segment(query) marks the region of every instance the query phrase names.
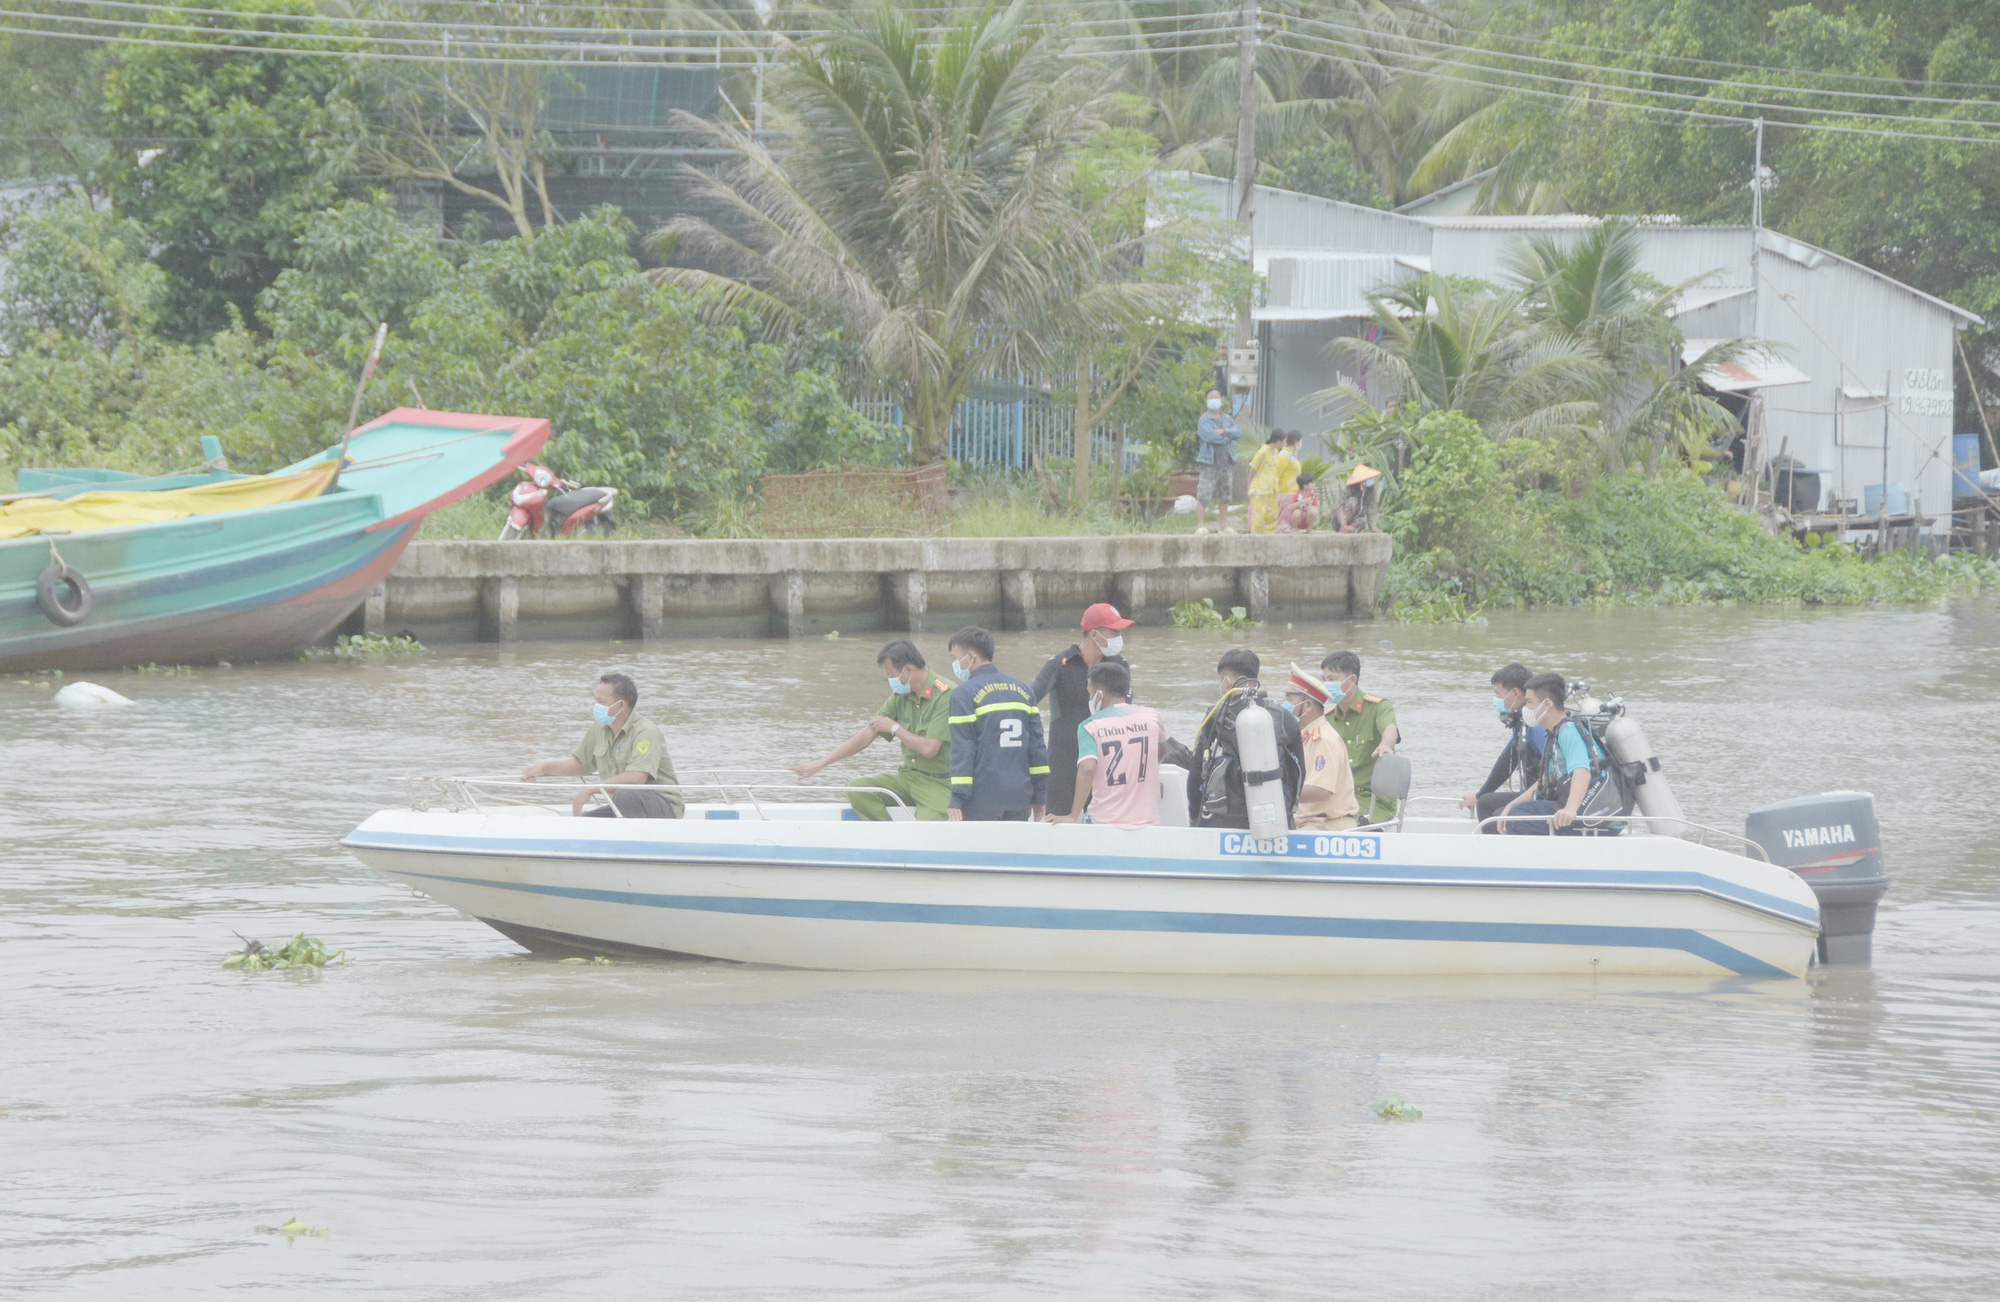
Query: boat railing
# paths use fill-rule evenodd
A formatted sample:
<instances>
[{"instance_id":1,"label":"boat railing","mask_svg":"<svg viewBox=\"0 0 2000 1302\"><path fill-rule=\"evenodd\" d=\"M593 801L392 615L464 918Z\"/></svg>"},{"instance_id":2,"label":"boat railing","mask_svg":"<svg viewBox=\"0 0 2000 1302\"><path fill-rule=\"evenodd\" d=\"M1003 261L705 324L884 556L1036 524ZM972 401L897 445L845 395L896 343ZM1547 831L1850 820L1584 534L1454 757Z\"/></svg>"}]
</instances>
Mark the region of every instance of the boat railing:
<instances>
[{"instance_id":1,"label":"boat railing","mask_svg":"<svg viewBox=\"0 0 2000 1302\"><path fill-rule=\"evenodd\" d=\"M794 777L782 782L760 782L623 784L559 779L528 782L508 778L412 776L406 780L410 808L423 812L439 806L448 812L484 812L486 805L547 805L552 794L559 792L572 801L577 790L590 792L592 798L603 797L615 817L628 817L613 798L615 792L640 791L686 795L694 793L742 793L760 821L766 819L765 804L778 805L842 801L855 792L880 795L891 808L915 808L902 795L886 788L863 785L808 786Z\"/></svg>"},{"instance_id":2,"label":"boat railing","mask_svg":"<svg viewBox=\"0 0 2000 1302\"><path fill-rule=\"evenodd\" d=\"M1769 856L1762 846L1743 835L1683 818L1633 814L1579 816L1570 824L1585 835L1619 834L1640 825L1650 834L1671 836L1714 848L1721 848L1769 863ZM1507 823L1553 823L1555 815L1529 815L1504 813L1479 821L1476 829L1483 832L1490 827ZM1655 824L1681 828L1683 832L1662 832Z\"/></svg>"}]
</instances>

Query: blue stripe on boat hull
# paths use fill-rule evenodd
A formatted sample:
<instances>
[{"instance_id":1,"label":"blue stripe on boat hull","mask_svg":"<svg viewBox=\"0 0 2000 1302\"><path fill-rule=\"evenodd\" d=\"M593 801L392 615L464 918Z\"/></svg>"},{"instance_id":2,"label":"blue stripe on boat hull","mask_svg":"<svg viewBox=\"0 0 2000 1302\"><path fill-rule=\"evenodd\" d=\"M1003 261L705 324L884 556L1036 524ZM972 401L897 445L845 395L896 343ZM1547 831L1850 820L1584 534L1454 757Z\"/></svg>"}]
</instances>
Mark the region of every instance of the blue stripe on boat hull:
<instances>
[{"instance_id":1,"label":"blue stripe on boat hull","mask_svg":"<svg viewBox=\"0 0 2000 1302\"><path fill-rule=\"evenodd\" d=\"M1294 876L1313 880L1400 885L1482 884L1500 886L1613 887L1696 891L1809 927L1818 926L1817 910L1702 873L1679 870L1532 868L1456 865L1448 867L1405 865L1376 861L1316 861L1306 868L1298 859L1233 857L1210 868L1182 870L1250 876ZM773 862L771 848L700 842L488 837L358 829L342 841L343 846L473 855L498 853L524 857L649 862L723 861L765 865ZM886 850L822 846L789 846L784 866L865 868L899 870L991 868L991 857L980 853L898 849L895 863L882 863ZM1019 854L1007 866L1011 871L1105 872L1104 860L1073 855Z\"/></svg>"},{"instance_id":2,"label":"blue stripe on boat hull","mask_svg":"<svg viewBox=\"0 0 2000 1302\"><path fill-rule=\"evenodd\" d=\"M1692 929L1579 925L1311 917L1307 916L936 904L897 902L675 895L503 882L398 869L398 876L593 902L690 911L830 921L903 923L1068 931L1114 931L1229 935L1260 935L1375 940L1661 949L1685 952L1741 975L1786 976L1785 971Z\"/></svg>"}]
</instances>

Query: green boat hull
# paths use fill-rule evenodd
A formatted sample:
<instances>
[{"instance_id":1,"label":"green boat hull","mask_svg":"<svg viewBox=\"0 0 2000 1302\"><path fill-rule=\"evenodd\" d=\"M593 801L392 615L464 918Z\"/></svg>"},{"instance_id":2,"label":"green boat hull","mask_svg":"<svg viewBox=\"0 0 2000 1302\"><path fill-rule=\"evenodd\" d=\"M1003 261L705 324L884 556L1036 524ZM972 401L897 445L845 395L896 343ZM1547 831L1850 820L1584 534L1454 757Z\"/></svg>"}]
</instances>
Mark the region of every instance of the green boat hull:
<instances>
[{"instance_id":1,"label":"green boat hull","mask_svg":"<svg viewBox=\"0 0 2000 1302\"><path fill-rule=\"evenodd\" d=\"M494 483L538 452L548 437L547 421L398 410L355 435L355 468L344 473L338 490L315 498L234 512L55 536L33 536L0 542L0 672L97 669L264 659L287 656L330 635L386 576L429 511ZM37 598L37 584L56 557L86 579L90 614L71 626L54 620Z\"/></svg>"}]
</instances>

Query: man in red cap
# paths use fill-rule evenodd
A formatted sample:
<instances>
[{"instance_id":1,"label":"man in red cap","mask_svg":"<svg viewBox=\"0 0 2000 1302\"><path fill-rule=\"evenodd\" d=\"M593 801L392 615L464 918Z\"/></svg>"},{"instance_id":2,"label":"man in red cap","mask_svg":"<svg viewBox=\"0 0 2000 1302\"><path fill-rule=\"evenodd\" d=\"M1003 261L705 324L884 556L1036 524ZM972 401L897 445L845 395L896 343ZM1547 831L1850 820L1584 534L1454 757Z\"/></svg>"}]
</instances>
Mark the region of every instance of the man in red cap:
<instances>
[{"instance_id":1,"label":"man in red cap","mask_svg":"<svg viewBox=\"0 0 2000 1302\"><path fill-rule=\"evenodd\" d=\"M1050 697L1054 716L1048 729L1050 770L1048 809L1067 813L1072 807L1078 760L1077 727L1090 717L1088 674L1094 666L1107 660L1130 668L1122 655L1123 631L1134 624L1111 604L1100 602L1088 607L1081 619L1082 640L1047 661L1030 686L1030 697L1038 703Z\"/></svg>"},{"instance_id":2,"label":"man in red cap","mask_svg":"<svg viewBox=\"0 0 2000 1302\"><path fill-rule=\"evenodd\" d=\"M1354 778L1345 743L1341 735L1323 720L1330 692L1322 681L1293 664L1286 692L1287 702L1302 724L1303 778L1295 811L1294 827L1300 830L1324 831L1345 830L1357 826L1359 809Z\"/></svg>"}]
</instances>

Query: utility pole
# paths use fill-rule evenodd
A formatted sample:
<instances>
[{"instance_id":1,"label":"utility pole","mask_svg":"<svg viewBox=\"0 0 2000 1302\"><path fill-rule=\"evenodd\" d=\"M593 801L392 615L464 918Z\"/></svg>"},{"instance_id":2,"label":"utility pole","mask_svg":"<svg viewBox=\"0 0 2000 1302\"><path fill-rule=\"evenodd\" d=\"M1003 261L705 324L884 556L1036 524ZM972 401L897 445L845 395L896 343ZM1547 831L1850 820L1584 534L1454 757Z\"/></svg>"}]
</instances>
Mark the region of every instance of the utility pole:
<instances>
[{"instance_id":1,"label":"utility pole","mask_svg":"<svg viewBox=\"0 0 2000 1302\"><path fill-rule=\"evenodd\" d=\"M1764 136L1765 120L1760 117L1755 120L1753 175L1751 180L1752 208L1751 222L1752 236L1750 262L1753 285L1753 337L1761 338L1763 329L1761 261L1761 238L1763 227L1763 194L1765 186L1764 163Z\"/></svg>"},{"instance_id":2,"label":"utility pole","mask_svg":"<svg viewBox=\"0 0 2000 1302\"><path fill-rule=\"evenodd\" d=\"M1254 206L1253 197L1257 165L1256 115L1257 111L1257 64L1259 0L1241 0L1241 19L1239 71L1239 104L1236 139L1234 179L1237 201L1236 219L1243 229L1247 258L1254 273ZM1249 347L1254 333L1250 302L1246 300L1239 312L1235 342L1238 347Z\"/></svg>"}]
</instances>

